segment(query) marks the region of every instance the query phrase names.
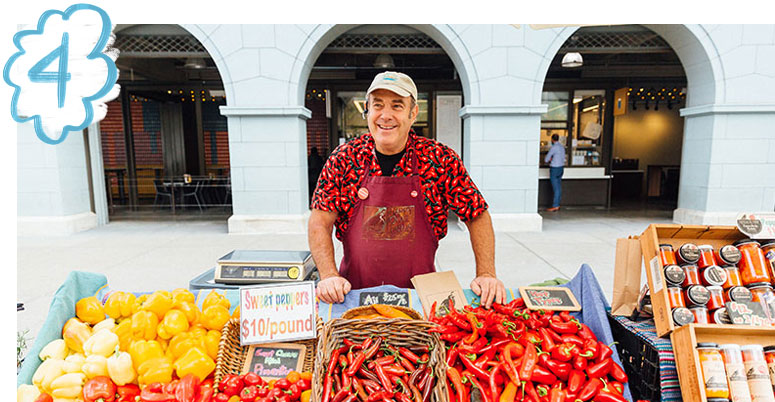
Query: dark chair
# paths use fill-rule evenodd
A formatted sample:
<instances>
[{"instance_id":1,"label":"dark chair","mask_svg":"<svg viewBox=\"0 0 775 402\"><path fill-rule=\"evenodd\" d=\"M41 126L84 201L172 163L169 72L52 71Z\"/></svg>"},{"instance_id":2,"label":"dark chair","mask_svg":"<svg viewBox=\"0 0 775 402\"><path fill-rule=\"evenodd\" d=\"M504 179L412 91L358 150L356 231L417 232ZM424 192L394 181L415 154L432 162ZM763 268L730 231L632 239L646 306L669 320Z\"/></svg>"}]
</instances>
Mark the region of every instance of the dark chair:
<instances>
[{"instance_id":1,"label":"dark chair","mask_svg":"<svg viewBox=\"0 0 775 402\"><path fill-rule=\"evenodd\" d=\"M154 184L156 192L154 203L154 207L156 206L159 199L165 197L169 199L169 202L171 202L172 196L170 191L168 187L164 186L160 180L154 178Z\"/></svg>"},{"instance_id":2,"label":"dark chair","mask_svg":"<svg viewBox=\"0 0 775 402\"><path fill-rule=\"evenodd\" d=\"M200 191L202 187L203 181L201 180L197 180L194 186L183 186L182 200L185 205L185 199L193 197L197 205L201 212L203 212L202 204L199 197Z\"/></svg>"}]
</instances>

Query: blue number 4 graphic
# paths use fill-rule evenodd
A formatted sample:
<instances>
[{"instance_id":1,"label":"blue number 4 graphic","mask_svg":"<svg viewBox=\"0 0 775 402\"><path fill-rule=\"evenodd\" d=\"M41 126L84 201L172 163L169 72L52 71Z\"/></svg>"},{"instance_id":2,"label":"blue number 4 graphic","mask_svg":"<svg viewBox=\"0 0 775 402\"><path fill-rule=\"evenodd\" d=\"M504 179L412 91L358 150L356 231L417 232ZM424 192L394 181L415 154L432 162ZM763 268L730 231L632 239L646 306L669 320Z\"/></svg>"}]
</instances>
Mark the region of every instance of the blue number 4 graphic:
<instances>
[{"instance_id":1,"label":"blue number 4 graphic","mask_svg":"<svg viewBox=\"0 0 775 402\"><path fill-rule=\"evenodd\" d=\"M71 74L67 72L68 68L68 45L69 37L68 33L63 33L62 38L61 45L44 57L28 70L28 76L32 82L57 82L58 107L63 108L66 91L66 82L71 79ZM58 67L58 71L54 72L43 71L58 58L59 60Z\"/></svg>"}]
</instances>

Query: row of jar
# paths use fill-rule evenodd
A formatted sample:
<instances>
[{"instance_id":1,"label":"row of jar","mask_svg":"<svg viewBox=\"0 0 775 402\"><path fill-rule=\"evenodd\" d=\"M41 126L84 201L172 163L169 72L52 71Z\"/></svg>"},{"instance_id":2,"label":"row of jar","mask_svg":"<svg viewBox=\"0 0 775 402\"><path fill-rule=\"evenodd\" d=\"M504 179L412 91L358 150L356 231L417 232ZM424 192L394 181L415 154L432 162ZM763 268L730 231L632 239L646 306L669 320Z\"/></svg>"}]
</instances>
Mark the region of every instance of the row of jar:
<instances>
[{"instance_id":1,"label":"row of jar","mask_svg":"<svg viewBox=\"0 0 775 402\"><path fill-rule=\"evenodd\" d=\"M660 244L659 255L663 267L680 265L686 271L692 265L697 273L697 283L688 284L700 284L702 277L698 275L709 271L705 268L714 267L707 275L714 274L723 275L719 272L728 272L731 267L737 267L738 271L736 275L743 285L759 283L768 283L775 284L775 240L769 240L760 242L749 239L736 241L731 245L725 245L716 250L710 245L696 245L692 243L683 243L676 251L671 244ZM705 283L707 285L722 285L725 280L721 283ZM686 275L685 280L693 279Z\"/></svg>"},{"instance_id":2,"label":"row of jar","mask_svg":"<svg viewBox=\"0 0 775 402\"><path fill-rule=\"evenodd\" d=\"M771 318L775 317L775 292L771 286L767 283L749 287L737 286L725 289L720 286L691 285L685 289L676 286L666 288L674 324L678 326L694 323L701 323L732 324L725 306L726 302L755 302L760 304L764 313Z\"/></svg>"},{"instance_id":3,"label":"row of jar","mask_svg":"<svg viewBox=\"0 0 775 402\"><path fill-rule=\"evenodd\" d=\"M725 344L709 343L697 343L697 350L703 377L703 384L708 402L719 402L723 401L740 402L775 402L775 346Z\"/></svg>"}]
</instances>

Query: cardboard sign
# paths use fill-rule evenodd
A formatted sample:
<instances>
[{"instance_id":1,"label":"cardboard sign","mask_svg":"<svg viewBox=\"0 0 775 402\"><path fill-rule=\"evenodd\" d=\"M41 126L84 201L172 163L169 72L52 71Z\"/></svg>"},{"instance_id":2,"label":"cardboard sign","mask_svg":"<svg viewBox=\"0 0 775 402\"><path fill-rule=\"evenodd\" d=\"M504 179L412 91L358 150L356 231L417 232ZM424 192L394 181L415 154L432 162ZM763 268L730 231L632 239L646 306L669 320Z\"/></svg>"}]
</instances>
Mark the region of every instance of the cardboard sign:
<instances>
[{"instance_id":1,"label":"cardboard sign","mask_svg":"<svg viewBox=\"0 0 775 402\"><path fill-rule=\"evenodd\" d=\"M306 347L300 344L284 343L257 345L250 346L241 373L247 373L252 372L257 374L263 378L274 379L285 378L290 371L294 371L301 372L306 354Z\"/></svg>"},{"instance_id":2,"label":"cardboard sign","mask_svg":"<svg viewBox=\"0 0 775 402\"><path fill-rule=\"evenodd\" d=\"M364 306L376 304L382 304L409 307L409 295L407 291L403 291L401 292L362 292L359 296L360 298L359 305Z\"/></svg>"},{"instance_id":3,"label":"cardboard sign","mask_svg":"<svg viewBox=\"0 0 775 402\"><path fill-rule=\"evenodd\" d=\"M775 238L775 214L741 214L736 221L738 230L752 239L768 239Z\"/></svg>"},{"instance_id":4,"label":"cardboard sign","mask_svg":"<svg viewBox=\"0 0 775 402\"><path fill-rule=\"evenodd\" d=\"M570 289L562 287L519 287L519 291L528 309L535 310L570 311L580 311L581 307Z\"/></svg>"},{"instance_id":5,"label":"cardboard sign","mask_svg":"<svg viewBox=\"0 0 775 402\"><path fill-rule=\"evenodd\" d=\"M417 292L423 307L425 317L429 316L431 306L436 302L437 306L437 315L445 315L449 310L450 300L454 305L458 309L467 304L467 300L459 283L453 271L442 271L412 277L411 281Z\"/></svg>"},{"instance_id":6,"label":"cardboard sign","mask_svg":"<svg viewBox=\"0 0 775 402\"><path fill-rule=\"evenodd\" d=\"M748 325L761 326L770 324L770 321L761 304L757 302L744 302L726 302L725 304L729 317L733 324Z\"/></svg>"},{"instance_id":7,"label":"cardboard sign","mask_svg":"<svg viewBox=\"0 0 775 402\"><path fill-rule=\"evenodd\" d=\"M240 327L240 343L244 345L271 342L310 339L316 337L315 313L315 290L313 280L295 283L262 285L246 287L240 287L240 304L241 308Z\"/></svg>"}]
</instances>

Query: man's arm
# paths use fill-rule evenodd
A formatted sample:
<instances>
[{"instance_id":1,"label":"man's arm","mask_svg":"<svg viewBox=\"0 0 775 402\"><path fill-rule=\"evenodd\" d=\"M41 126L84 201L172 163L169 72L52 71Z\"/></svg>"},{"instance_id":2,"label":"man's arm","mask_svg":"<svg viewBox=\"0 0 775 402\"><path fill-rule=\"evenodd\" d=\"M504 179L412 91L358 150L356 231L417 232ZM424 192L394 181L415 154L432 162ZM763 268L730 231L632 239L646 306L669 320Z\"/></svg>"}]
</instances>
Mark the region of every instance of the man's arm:
<instances>
[{"instance_id":1,"label":"man's arm","mask_svg":"<svg viewBox=\"0 0 775 402\"><path fill-rule=\"evenodd\" d=\"M332 237L333 226L338 214L333 212L319 210L313 208L309 219L308 228L308 241L311 253L318 270L320 276L320 280L318 284L318 297L323 301L329 303L340 303L344 301L344 295L350 291L351 285L347 280L340 276L336 267Z\"/></svg>"},{"instance_id":2,"label":"man's arm","mask_svg":"<svg viewBox=\"0 0 775 402\"><path fill-rule=\"evenodd\" d=\"M554 155L555 151L555 147L553 146L551 146L545 157L544 162L549 163L552 159Z\"/></svg>"},{"instance_id":3,"label":"man's arm","mask_svg":"<svg viewBox=\"0 0 775 402\"><path fill-rule=\"evenodd\" d=\"M494 249L495 241L491 218L489 212L485 210L480 215L466 223L470 234L470 239L475 258L476 268L476 277L471 284L471 289L481 297L481 304L487 308L490 307L493 301L504 304L506 296L505 288L502 282L496 278L494 256Z\"/></svg>"}]
</instances>

